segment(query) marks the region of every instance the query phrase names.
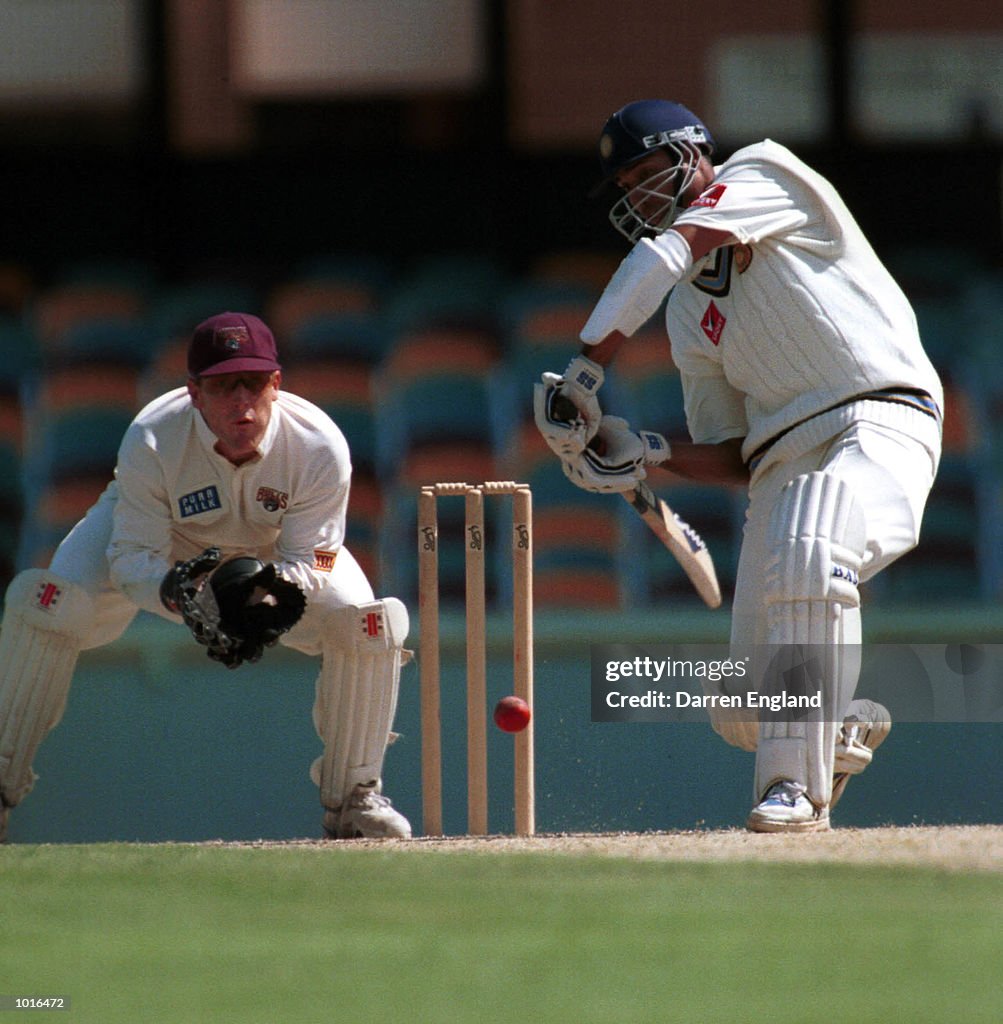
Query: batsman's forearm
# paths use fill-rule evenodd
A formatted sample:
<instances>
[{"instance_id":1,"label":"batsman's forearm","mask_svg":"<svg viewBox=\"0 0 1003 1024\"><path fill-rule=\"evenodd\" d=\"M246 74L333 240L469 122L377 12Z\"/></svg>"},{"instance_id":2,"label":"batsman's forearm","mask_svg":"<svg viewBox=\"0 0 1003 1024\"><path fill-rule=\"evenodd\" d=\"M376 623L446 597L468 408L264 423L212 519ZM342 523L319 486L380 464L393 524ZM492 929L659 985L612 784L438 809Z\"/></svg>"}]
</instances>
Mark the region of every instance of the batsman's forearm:
<instances>
[{"instance_id":1,"label":"batsman's forearm","mask_svg":"<svg viewBox=\"0 0 1003 1024\"><path fill-rule=\"evenodd\" d=\"M718 444L697 444L690 442L673 440L671 444L671 458L658 468L692 481L726 484L748 484L749 472L742 459L741 452L742 439L732 439Z\"/></svg>"},{"instance_id":2,"label":"batsman's forearm","mask_svg":"<svg viewBox=\"0 0 1003 1024\"><path fill-rule=\"evenodd\" d=\"M613 331L600 342L593 344L583 344L581 354L606 368L611 364L616 354L627 339L626 336L617 331Z\"/></svg>"}]
</instances>

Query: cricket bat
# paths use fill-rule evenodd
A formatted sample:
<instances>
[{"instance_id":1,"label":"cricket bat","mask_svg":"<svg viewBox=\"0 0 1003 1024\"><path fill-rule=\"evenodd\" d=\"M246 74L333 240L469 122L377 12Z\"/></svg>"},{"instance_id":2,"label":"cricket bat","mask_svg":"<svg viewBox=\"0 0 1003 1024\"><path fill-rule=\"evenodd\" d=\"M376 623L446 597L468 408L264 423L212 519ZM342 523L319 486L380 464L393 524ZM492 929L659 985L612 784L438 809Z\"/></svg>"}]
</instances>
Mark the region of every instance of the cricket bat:
<instances>
[{"instance_id":1,"label":"cricket bat","mask_svg":"<svg viewBox=\"0 0 1003 1024\"><path fill-rule=\"evenodd\" d=\"M723 601L712 558L702 537L661 499L656 496L646 482L640 481L633 491L620 492L623 498L632 506L667 549L672 553L688 576L700 596L710 608L718 608Z\"/></svg>"}]
</instances>

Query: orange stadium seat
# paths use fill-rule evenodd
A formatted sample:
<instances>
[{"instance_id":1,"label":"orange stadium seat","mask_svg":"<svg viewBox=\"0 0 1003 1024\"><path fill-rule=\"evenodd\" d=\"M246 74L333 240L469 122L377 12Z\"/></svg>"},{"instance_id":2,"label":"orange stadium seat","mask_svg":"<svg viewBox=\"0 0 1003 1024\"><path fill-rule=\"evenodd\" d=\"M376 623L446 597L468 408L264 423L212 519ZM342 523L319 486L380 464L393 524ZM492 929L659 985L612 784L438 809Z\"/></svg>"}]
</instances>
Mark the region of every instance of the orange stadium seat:
<instances>
[{"instance_id":1,"label":"orange stadium seat","mask_svg":"<svg viewBox=\"0 0 1003 1024\"><path fill-rule=\"evenodd\" d=\"M364 315L374 315L378 305L378 294L362 281L312 279L287 281L275 286L266 297L263 319L268 323L277 339L289 339L306 324L322 318L334 321L342 317L360 318Z\"/></svg>"},{"instance_id":2,"label":"orange stadium seat","mask_svg":"<svg viewBox=\"0 0 1003 1024\"><path fill-rule=\"evenodd\" d=\"M96 322L138 324L146 311L146 297L140 290L125 284L79 284L45 289L36 295L31 307L31 323L43 352L59 351L71 329Z\"/></svg>"}]
</instances>

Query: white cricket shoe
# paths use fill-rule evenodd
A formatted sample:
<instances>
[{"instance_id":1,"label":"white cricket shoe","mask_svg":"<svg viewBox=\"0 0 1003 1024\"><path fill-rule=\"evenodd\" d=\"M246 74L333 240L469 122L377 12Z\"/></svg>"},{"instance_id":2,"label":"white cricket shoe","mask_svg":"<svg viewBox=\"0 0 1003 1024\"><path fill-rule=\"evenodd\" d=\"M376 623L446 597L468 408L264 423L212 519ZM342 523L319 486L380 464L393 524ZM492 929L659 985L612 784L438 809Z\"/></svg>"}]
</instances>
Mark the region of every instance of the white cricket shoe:
<instances>
[{"instance_id":1,"label":"white cricket shoe","mask_svg":"<svg viewBox=\"0 0 1003 1024\"><path fill-rule=\"evenodd\" d=\"M850 703L835 749L834 771L830 811L841 797L851 776L862 772L871 762L874 752L890 733L892 725L890 713L882 704L869 700L855 700Z\"/></svg>"},{"instance_id":2,"label":"white cricket shoe","mask_svg":"<svg viewBox=\"0 0 1003 1024\"><path fill-rule=\"evenodd\" d=\"M325 810L323 825L326 836L333 839L350 838L385 838L408 839L413 835L409 821L392 807L390 800L379 792L377 787L357 785L343 808Z\"/></svg>"},{"instance_id":3,"label":"white cricket shoe","mask_svg":"<svg viewBox=\"0 0 1003 1024\"><path fill-rule=\"evenodd\" d=\"M760 803L753 808L746 821L746 826L750 831L768 833L797 833L829 830L828 807L819 808L806 797L804 786L787 780L780 780L769 787Z\"/></svg>"}]
</instances>

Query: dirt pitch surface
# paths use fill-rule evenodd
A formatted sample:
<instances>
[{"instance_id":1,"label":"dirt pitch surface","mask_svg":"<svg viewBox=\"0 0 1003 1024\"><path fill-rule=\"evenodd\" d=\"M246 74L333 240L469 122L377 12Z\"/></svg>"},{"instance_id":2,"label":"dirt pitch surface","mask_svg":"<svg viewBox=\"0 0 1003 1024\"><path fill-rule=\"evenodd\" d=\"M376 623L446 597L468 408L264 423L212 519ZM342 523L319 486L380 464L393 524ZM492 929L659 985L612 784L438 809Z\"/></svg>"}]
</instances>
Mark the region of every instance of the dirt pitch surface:
<instances>
[{"instance_id":1,"label":"dirt pitch surface","mask_svg":"<svg viewBox=\"0 0 1003 1024\"><path fill-rule=\"evenodd\" d=\"M257 848L310 848L333 852L366 849L426 853L482 853L489 856L516 853L627 858L646 861L691 862L826 863L921 867L962 872L1003 872L1003 825L934 827L930 826L836 829L821 833L798 835L762 835L738 829L640 833L544 834L528 837L500 836L476 837L424 837L411 840L346 840L331 842L310 840L222 843L218 845Z\"/></svg>"}]
</instances>

